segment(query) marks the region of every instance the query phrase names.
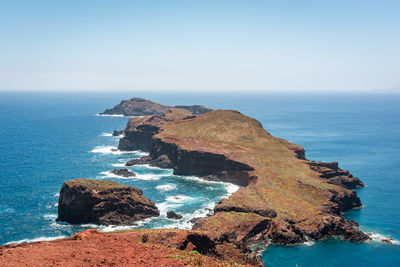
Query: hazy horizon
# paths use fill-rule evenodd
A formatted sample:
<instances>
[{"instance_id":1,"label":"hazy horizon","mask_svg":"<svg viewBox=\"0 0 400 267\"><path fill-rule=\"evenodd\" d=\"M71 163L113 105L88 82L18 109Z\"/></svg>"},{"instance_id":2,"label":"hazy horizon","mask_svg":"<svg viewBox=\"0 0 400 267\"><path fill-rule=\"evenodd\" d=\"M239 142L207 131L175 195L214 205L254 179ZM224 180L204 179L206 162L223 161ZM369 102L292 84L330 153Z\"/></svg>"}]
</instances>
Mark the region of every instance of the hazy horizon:
<instances>
[{"instance_id":1,"label":"hazy horizon","mask_svg":"<svg viewBox=\"0 0 400 267\"><path fill-rule=\"evenodd\" d=\"M0 46L0 91L53 91L158 92L260 92L371 92L378 90L393 92L400 92L400 45L400 1L295 1L155 1L114 1L37 1L17 0L2 4L0 12L0 32L3 37Z\"/></svg>"}]
</instances>

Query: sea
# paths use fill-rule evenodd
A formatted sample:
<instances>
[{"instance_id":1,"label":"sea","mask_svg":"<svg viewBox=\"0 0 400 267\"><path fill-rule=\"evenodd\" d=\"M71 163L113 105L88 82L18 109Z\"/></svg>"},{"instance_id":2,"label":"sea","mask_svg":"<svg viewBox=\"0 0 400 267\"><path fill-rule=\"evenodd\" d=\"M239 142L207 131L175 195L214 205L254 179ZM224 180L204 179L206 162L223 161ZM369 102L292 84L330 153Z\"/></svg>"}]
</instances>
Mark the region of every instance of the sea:
<instances>
[{"instance_id":1,"label":"sea","mask_svg":"<svg viewBox=\"0 0 400 267\"><path fill-rule=\"evenodd\" d=\"M365 188L356 190L363 203L362 208L346 212L345 216L359 223L362 230L372 234L373 240L362 244L332 239L319 242L310 241L300 245L292 246L270 245L263 251L262 258L267 266L400 266L400 94L384 92L328 94L319 93L272 93L268 94L220 93L201 93L193 94L181 92L165 93L133 91L108 93L96 92L87 93L69 92L0 92L0 244L28 242L60 238L88 228L95 228L105 231L142 227L157 228L191 228L190 219L207 215L217 202L235 192L239 188L231 184L204 181L194 176L177 176L169 169L161 169L144 165L128 168L137 173L137 177L127 179L110 174L114 168L122 168L127 160L147 155L143 151L123 152L116 150L120 138L112 136L112 131L124 129L129 118L120 116L98 116L100 112L117 104L122 100L137 96L168 105L182 105L201 104L216 109L232 109L259 120L269 133L305 147L307 159L323 161L338 161L341 168L348 170L366 184ZM155 202L161 212L161 217L141 221L137 226L123 226L73 225L56 221L59 192L63 182L76 178L110 179L142 189L145 196ZM166 218L167 210L173 210L183 215L183 219L178 221ZM394 238L394 245L380 242L382 238Z\"/></svg>"}]
</instances>

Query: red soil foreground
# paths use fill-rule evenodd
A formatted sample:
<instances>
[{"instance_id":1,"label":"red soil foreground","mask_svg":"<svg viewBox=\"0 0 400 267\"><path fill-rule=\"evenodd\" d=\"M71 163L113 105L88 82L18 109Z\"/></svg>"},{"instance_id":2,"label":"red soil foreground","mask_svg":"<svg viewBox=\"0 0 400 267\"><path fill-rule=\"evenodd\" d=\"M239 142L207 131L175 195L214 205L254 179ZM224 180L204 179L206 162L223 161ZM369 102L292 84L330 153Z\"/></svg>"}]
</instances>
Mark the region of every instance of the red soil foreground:
<instances>
[{"instance_id":1,"label":"red soil foreground","mask_svg":"<svg viewBox=\"0 0 400 267\"><path fill-rule=\"evenodd\" d=\"M27 243L15 245L0 246L0 266L95 266L201 266L232 266L231 264L212 257L205 256L193 251L185 251L158 244L151 243L150 241L143 242L143 232L111 233L102 233L96 230L86 230L69 238L44 242ZM184 236L174 236L173 243Z\"/></svg>"}]
</instances>

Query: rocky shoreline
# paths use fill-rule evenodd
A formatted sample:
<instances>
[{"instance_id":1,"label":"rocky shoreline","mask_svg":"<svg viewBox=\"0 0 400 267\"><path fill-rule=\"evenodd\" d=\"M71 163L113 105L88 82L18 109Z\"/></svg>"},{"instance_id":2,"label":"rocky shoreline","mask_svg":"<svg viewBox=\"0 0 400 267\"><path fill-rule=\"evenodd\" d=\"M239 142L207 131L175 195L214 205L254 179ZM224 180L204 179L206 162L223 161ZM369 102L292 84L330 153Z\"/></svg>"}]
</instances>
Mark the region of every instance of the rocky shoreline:
<instances>
[{"instance_id":1,"label":"rocky shoreline","mask_svg":"<svg viewBox=\"0 0 400 267\"><path fill-rule=\"evenodd\" d=\"M226 182L238 185L240 189L227 198L219 202L208 216L191 220L194 230L160 230L150 229L114 234L85 231L69 238L77 242L73 246L85 248L90 242L102 242L107 246L118 246L131 239L140 240L136 248L141 254L130 257L130 262L138 264L136 260L148 252L140 250L150 244L149 249L160 248L164 257L172 251L190 263L194 258L183 255L181 251L196 251L205 256L206 263L212 263L212 259L220 261L222 266L233 264L263 265L257 250L251 250L255 245L280 244L290 245L303 243L309 240L320 240L336 237L354 242L363 242L371 239L367 234L359 230L357 222L343 218L343 212L363 206L354 189L364 187L363 182L347 171L340 168L337 162L322 162L306 160L304 148L282 139L271 136L258 121L233 110L213 110L199 105L170 107L139 98L134 98L123 102L101 114L121 114L132 117L124 130L114 131L113 136L121 136L118 149L124 151L141 150L150 154L142 158L129 160L124 166L146 164L162 168L172 168L175 175L194 175L206 180ZM60 191L58 220L74 224L87 223L125 225L133 225L136 221L151 217L159 216L159 211L152 201L144 197L141 190L111 181L76 179L64 183ZM50 245L38 243L29 249L24 246L2 247L0 251L12 257L13 253L29 253L33 250L46 251L59 246L58 249L70 248L70 240L59 240ZM136 174L126 169L114 169L112 174L133 178ZM180 220L182 216L169 209L167 219ZM71 256L79 254L79 250L70 249ZM168 261L169 264L178 264L182 261ZM115 252L110 251L107 257L112 258ZM96 254L93 259L97 260L103 256ZM119 258L114 263L122 263Z\"/></svg>"},{"instance_id":2,"label":"rocky shoreline","mask_svg":"<svg viewBox=\"0 0 400 267\"><path fill-rule=\"evenodd\" d=\"M164 168L172 168L177 175L195 175L205 179L232 183L243 187L239 191L217 205L214 210L214 214L204 219L197 219L193 229L210 231L217 235L228 234L236 229L241 229L235 242L246 244L270 243L289 244L303 243L308 239L320 240L335 237L357 242L361 242L369 239L368 235L360 231L356 222L346 220L341 214L346 211L362 205L355 191L348 190L365 186L362 182L347 171L340 169L337 162L327 163L310 161L306 159L304 149L281 139L270 136L262 127L260 123L235 111L213 111L194 118L187 119L177 116L173 120L155 116L151 116L139 119L134 118L129 121L125 130L125 136L120 140L119 149L124 150L142 150L150 153L150 155L139 159L128 161L126 165L144 164ZM286 180L294 185L292 194L296 195L300 193L308 194L310 199L302 199L304 208L300 204L296 212L302 217L298 219L288 212L279 211L280 207L271 207L260 192L258 186L263 186L264 180L257 171L258 167L248 163L243 154L252 154L250 149L239 142L235 143L233 152L228 150L226 144L207 140L206 147L201 135L190 136L183 130L197 127L201 129L197 120L210 124L214 116L228 123L232 116L249 123L259 135L278 146L284 154L291 153L290 160L302 167L307 174L306 179L300 179ZM246 193L252 197L256 192L256 199L263 200L261 205L242 205L246 200ZM315 202L315 210L302 212L300 209L309 207L310 202ZM241 154L239 157L232 156L235 152ZM225 222L222 230L217 227ZM181 129L184 137L177 133ZM238 222L237 217L241 217L242 221ZM314 193L317 199L312 199Z\"/></svg>"}]
</instances>

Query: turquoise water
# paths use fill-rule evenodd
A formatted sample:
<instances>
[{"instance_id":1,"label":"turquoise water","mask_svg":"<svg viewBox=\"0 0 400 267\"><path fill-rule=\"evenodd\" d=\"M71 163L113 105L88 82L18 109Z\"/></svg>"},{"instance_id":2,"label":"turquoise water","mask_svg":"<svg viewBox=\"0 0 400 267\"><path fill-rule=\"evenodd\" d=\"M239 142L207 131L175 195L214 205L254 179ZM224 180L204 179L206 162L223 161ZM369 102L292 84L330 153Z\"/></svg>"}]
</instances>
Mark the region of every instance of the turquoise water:
<instances>
[{"instance_id":1,"label":"turquoise water","mask_svg":"<svg viewBox=\"0 0 400 267\"><path fill-rule=\"evenodd\" d=\"M143 152L123 153L113 153L110 148L118 146L118 138L110 136L113 130L124 128L128 118L95 116L99 112L135 95L170 105L183 104L204 104L213 108L236 109L259 120L271 134L284 138L305 147L307 157L312 160L339 161L341 167L349 170L364 181L368 188L357 190L365 207L348 212L346 216L359 222L363 230L400 240L400 211L398 207L400 190L398 169L400 165L400 95L371 94L359 95L258 95L254 96L238 95L187 95L137 94L100 94L0 93L0 243L27 240L37 240L68 235L94 225L75 226L55 222L59 189L65 180L81 177L103 179L114 179L119 182L141 188L146 196L156 202L162 213L162 217L141 222L140 227L191 227L186 221L197 216L204 216L215 202L232 192L235 188L226 184L205 182L192 177L173 176L171 171L143 166L131 168L140 175L134 179L121 179L110 176L109 171L130 159L142 156ZM262 257L268 266L397 266L400 261L400 246L383 244L375 241L364 244L356 244L334 240L316 243L311 246L302 245L290 247L269 246ZM185 216L180 222L165 219L165 211L173 209ZM101 227L105 231L116 229L112 227Z\"/></svg>"}]
</instances>

